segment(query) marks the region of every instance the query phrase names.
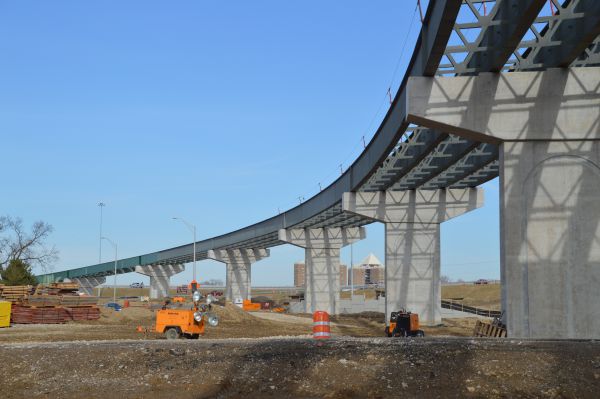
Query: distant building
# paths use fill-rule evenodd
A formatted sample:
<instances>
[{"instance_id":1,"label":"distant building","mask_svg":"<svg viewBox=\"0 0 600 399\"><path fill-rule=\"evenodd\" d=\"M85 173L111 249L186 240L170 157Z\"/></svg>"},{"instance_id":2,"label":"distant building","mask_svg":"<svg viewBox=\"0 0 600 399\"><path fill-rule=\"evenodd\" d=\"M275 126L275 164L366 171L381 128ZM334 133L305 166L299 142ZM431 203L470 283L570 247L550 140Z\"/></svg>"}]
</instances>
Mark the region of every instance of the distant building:
<instances>
[{"instance_id":1,"label":"distant building","mask_svg":"<svg viewBox=\"0 0 600 399\"><path fill-rule=\"evenodd\" d=\"M348 285L348 267L345 265L341 264L340 267L340 287Z\"/></svg>"},{"instance_id":2,"label":"distant building","mask_svg":"<svg viewBox=\"0 0 600 399\"><path fill-rule=\"evenodd\" d=\"M304 262L298 262L294 263L294 286L297 287L303 287L305 283L305 266Z\"/></svg>"},{"instance_id":3,"label":"distant building","mask_svg":"<svg viewBox=\"0 0 600 399\"><path fill-rule=\"evenodd\" d=\"M294 265L294 287L304 287L305 281L305 262L295 262ZM346 265L341 264L339 270L340 286L344 286L348 285L348 269Z\"/></svg>"},{"instance_id":4,"label":"distant building","mask_svg":"<svg viewBox=\"0 0 600 399\"><path fill-rule=\"evenodd\" d=\"M352 271L353 283L355 285L383 285L385 281L385 270L384 266L375 255L370 254L359 264L354 266Z\"/></svg>"}]
</instances>

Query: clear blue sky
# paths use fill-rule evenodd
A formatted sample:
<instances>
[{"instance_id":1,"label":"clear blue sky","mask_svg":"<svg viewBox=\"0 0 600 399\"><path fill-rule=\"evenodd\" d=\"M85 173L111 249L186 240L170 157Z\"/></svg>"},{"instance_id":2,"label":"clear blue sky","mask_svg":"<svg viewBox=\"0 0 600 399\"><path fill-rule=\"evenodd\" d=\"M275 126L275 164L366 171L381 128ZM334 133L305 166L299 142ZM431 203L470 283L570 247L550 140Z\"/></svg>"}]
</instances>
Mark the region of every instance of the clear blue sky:
<instances>
[{"instance_id":1,"label":"clear blue sky","mask_svg":"<svg viewBox=\"0 0 600 399\"><path fill-rule=\"evenodd\" d=\"M0 1L0 122L2 187L0 213L22 217L28 225L41 218L56 228L49 241L61 251L55 271L98 262L98 201L105 201L104 233L119 244L120 257L133 256L191 242L190 231L170 218L178 215L198 224L198 239L230 232L296 205L300 196L308 198L337 177L340 163L346 168L360 152L362 135L369 141L387 109L386 91L398 88L421 26L414 0L366 2L362 1L327 2L239 1L220 2L112 1L97 2L63 1ZM456 278L499 277L497 182L486 185L487 203L485 208L442 225L442 272ZM303 250L290 246L274 247L271 257L253 267L253 285L291 285L292 263L303 258ZM369 238L353 247L356 263L371 252L384 259L383 225L373 224L368 229ZM224 266L211 260L199 263L200 278L224 278ZM133 273L119 278L120 283L147 280ZM176 283L187 281L192 274L189 269L172 280ZM112 257L110 246L103 246L103 261ZM348 264L351 251L344 249L341 260Z\"/></svg>"}]
</instances>

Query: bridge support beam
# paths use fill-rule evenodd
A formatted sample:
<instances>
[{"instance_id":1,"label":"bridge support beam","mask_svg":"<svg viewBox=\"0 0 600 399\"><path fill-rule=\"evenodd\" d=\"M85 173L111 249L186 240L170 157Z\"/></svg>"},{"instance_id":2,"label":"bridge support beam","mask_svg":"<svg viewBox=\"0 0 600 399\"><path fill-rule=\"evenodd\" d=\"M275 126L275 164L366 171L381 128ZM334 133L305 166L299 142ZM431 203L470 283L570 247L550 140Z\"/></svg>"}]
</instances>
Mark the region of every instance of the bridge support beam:
<instances>
[{"instance_id":1,"label":"bridge support beam","mask_svg":"<svg viewBox=\"0 0 600 399\"><path fill-rule=\"evenodd\" d=\"M226 263L226 288L225 295L227 299L233 301L237 298L241 298L242 300L251 299L251 268L252 264L270 256L270 250L261 248L259 249L245 249L223 250L209 250L207 257L211 259Z\"/></svg>"},{"instance_id":2,"label":"bridge support beam","mask_svg":"<svg viewBox=\"0 0 600 399\"><path fill-rule=\"evenodd\" d=\"M150 277L150 291L149 295L151 299L163 298L169 296L170 276L183 272L186 267L182 264L175 264L173 265L152 265L136 266L135 270L136 272Z\"/></svg>"},{"instance_id":3,"label":"bridge support beam","mask_svg":"<svg viewBox=\"0 0 600 399\"><path fill-rule=\"evenodd\" d=\"M480 141L496 143L500 146L499 172L500 176L501 257L502 304L510 337L600 339L600 183L600 68L585 68L551 69L545 71L486 74L470 77L432 78L409 78L407 99L408 121Z\"/></svg>"},{"instance_id":4,"label":"bridge support beam","mask_svg":"<svg viewBox=\"0 0 600 399\"><path fill-rule=\"evenodd\" d=\"M79 284L79 290L89 296L95 296L94 288L106 282L106 277L78 277L71 280Z\"/></svg>"},{"instance_id":5,"label":"bridge support beam","mask_svg":"<svg viewBox=\"0 0 600 399\"><path fill-rule=\"evenodd\" d=\"M420 190L402 191L356 192L343 193L342 210L373 219L385 223L385 286L386 290L385 303L386 324L389 323L390 312L403 308L419 314L420 322L425 325L436 325L441 323L440 241L440 223L483 206L483 189L450 189L448 190Z\"/></svg>"},{"instance_id":6,"label":"bridge support beam","mask_svg":"<svg viewBox=\"0 0 600 399\"><path fill-rule=\"evenodd\" d=\"M279 229L279 240L301 247L305 249L305 312L312 313L318 310L325 311L331 314L336 314L339 301L340 283L339 271L340 259L340 248L365 238L367 233L364 228L331 228L309 229Z\"/></svg>"}]
</instances>

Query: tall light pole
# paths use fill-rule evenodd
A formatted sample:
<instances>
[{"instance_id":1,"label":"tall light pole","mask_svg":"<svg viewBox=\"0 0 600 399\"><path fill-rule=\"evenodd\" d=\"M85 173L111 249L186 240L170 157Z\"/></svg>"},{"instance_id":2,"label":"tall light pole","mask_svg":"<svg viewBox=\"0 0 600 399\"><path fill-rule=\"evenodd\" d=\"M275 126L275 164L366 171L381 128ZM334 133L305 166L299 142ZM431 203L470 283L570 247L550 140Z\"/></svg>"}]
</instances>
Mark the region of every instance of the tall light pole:
<instances>
[{"instance_id":1,"label":"tall light pole","mask_svg":"<svg viewBox=\"0 0 600 399\"><path fill-rule=\"evenodd\" d=\"M103 213L103 209L106 205L105 203L101 202L97 204L100 209L100 224L99 243L99 264L101 263L102 247L102 233Z\"/></svg>"},{"instance_id":2,"label":"tall light pole","mask_svg":"<svg viewBox=\"0 0 600 399\"><path fill-rule=\"evenodd\" d=\"M113 303L116 303L116 289L117 269L117 261L118 257L117 244L108 238L106 237L101 237L101 241L103 239L109 242L113 247L115 252L114 267L114 273L113 294Z\"/></svg>"},{"instance_id":3,"label":"tall light pole","mask_svg":"<svg viewBox=\"0 0 600 399\"><path fill-rule=\"evenodd\" d=\"M350 276L351 294L351 299L353 298L354 294L354 289L353 270L353 243L351 243L350 246L350 255L351 253L350 260Z\"/></svg>"},{"instance_id":4,"label":"tall light pole","mask_svg":"<svg viewBox=\"0 0 600 399\"><path fill-rule=\"evenodd\" d=\"M178 220L184 223L189 230L193 233L193 281L196 281L196 226L190 223L182 218L178 217L173 217L173 220Z\"/></svg>"}]
</instances>

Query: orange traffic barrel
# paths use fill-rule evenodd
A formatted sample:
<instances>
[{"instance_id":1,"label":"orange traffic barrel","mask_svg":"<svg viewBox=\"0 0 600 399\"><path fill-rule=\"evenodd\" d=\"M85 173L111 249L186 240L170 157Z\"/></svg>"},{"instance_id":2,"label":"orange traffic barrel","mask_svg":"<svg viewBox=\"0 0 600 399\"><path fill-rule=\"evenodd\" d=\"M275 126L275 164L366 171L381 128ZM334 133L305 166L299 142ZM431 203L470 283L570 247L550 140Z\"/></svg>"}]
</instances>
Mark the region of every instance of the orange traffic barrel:
<instances>
[{"instance_id":1,"label":"orange traffic barrel","mask_svg":"<svg viewBox=\"0 0 600 399\"><path fill-rule=\"evenodd\" d=\"M324 311L316 311L313 316L313 339L326 339L330 338L330 325L329 314Z\"/></svg>"},{"instance_id":2,"label":"orange traffic barrel","mask_svg":"<svg viewBox=\"0 0 600 399\"><path fill-rule=\"evenodd\" d=\"M124 300L123 308L127 308L131 305L130 304L129 300Z\"/></svg>"}]
</instances>

